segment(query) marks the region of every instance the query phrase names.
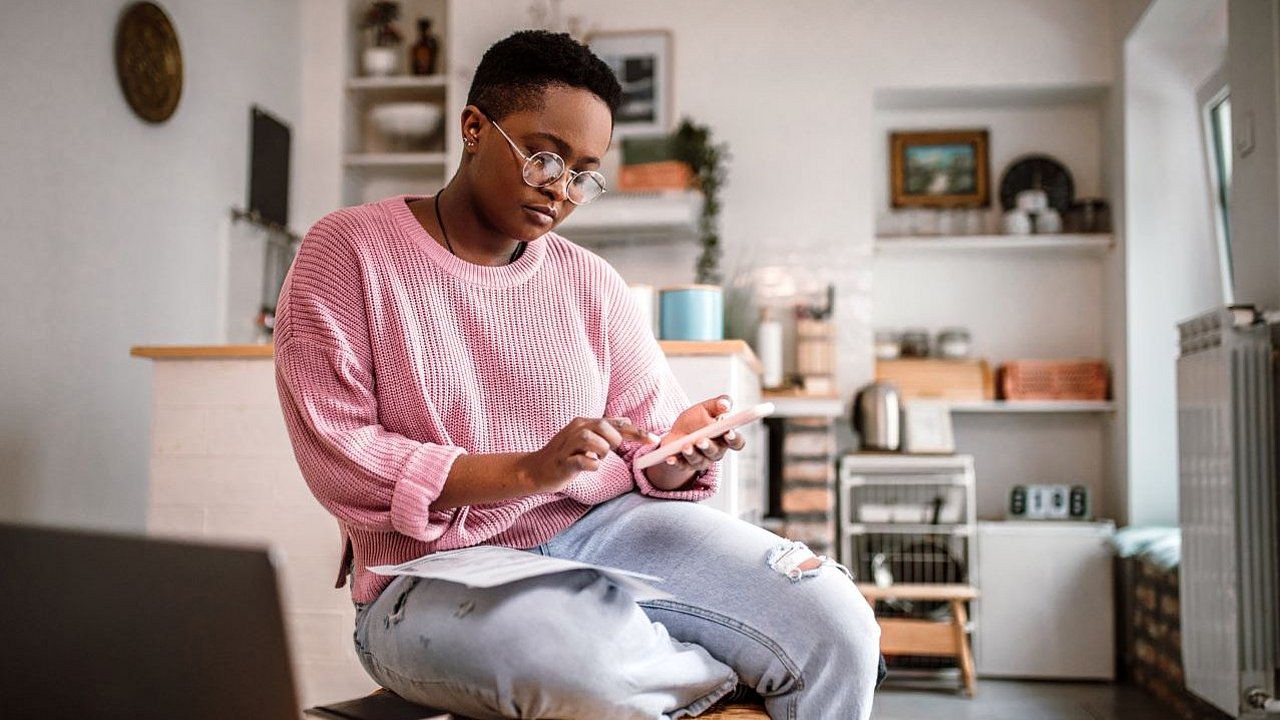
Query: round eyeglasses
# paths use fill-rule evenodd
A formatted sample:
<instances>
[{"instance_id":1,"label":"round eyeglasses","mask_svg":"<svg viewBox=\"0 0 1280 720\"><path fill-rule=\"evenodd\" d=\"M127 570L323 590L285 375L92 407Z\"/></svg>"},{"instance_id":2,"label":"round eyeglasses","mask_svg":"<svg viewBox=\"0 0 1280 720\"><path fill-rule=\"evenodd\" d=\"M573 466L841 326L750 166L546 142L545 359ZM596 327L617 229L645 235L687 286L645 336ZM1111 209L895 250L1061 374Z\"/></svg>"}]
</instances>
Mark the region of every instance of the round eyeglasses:
<instances>
[{"instance_id":1,"label":"round eyeglasses","mask_svg":"<svg viewBox=\"0 0 1280 720\"><path fill-rule=\"evenodd\" d=\"M540 151L527 156L497 123L485 115L524 161L522 172L524 182L531 187L542 188L554 184L567 174L568 178L566 197L575 205L584 205L594 200L606 191L605 180L601 173L594 171L576 171L568 168L564 159L554 152Z\"/></svg>"}]
</instances>

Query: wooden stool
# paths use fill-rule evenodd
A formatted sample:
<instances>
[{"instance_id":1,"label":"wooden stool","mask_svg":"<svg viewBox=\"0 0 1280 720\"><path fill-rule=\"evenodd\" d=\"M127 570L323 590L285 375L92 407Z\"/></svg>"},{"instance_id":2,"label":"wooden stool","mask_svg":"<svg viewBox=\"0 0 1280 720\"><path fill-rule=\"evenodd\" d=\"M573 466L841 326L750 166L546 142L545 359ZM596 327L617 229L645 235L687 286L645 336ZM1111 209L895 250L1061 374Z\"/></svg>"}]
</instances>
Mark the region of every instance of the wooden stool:
<instances>
[{"instance_id":1,"label":"wooden stool","mask_svg":"<svg viewBox=\"0 0 1280 720\"><path fill-rule=\"evenodd\" d=\"M896 584L880 587L867 583L859 583L858 587L866 599L871 602L894 599L899 600L946 602L949 606L951 617L949 622L907 618L878 618L881 631L881 651L885 656L906 655L956 657L959 663L965 694L971 698L975 692L974 666L966 629L967 619L964 602L978 598L979 592L971 586L955 584Z\"/></svg>"}]
</instances>

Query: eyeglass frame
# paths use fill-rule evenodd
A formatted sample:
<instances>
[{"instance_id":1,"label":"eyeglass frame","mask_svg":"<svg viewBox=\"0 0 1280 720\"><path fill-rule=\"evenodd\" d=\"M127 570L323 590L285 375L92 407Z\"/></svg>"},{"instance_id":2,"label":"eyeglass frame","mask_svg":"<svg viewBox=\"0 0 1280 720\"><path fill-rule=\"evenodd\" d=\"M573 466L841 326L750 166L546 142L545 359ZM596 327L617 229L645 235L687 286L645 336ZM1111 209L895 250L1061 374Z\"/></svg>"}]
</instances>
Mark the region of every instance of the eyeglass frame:
<instances>
[{"instance_id":1,"label":"eyeglass frame","mask_svg":"<svg viewBox=\"0 0 1280 720\"><path fill-rule=\"evenodd\" d=\"M476 109L494 126L522 159L524 163L522 170L522 179L529 187L542 188L549 187L558 183L567 173L568 177L565 188L565 197L576 206L581 206L591 203L607 192L606 182L602 174L595 170L581 171L576 171L569 167L567 161L557 153L550 151L540 151L528 155L514 142L500 125L481 109ZM546 154L558 159L563 169L561 173L543 185L536 185L530 182L525 175L525 171L533 158L541 154ZM592 177L600 187L600 192L589 199L581 202L574 200L569 191L575 179L584 175Z\"/></svg>"}]
</instances>

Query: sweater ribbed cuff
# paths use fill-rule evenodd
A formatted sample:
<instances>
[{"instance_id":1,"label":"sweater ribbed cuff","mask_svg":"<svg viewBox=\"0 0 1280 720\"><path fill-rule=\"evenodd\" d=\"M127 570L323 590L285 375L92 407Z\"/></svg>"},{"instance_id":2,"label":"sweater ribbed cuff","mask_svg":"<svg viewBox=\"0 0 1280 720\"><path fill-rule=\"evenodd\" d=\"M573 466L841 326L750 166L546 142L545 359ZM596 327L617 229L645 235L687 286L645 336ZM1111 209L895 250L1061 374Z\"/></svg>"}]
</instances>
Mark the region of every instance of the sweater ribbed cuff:
<instances>
[{"instance_id":1,"label":"sweater ribbed cuff","mask_svg":"<svg viewBox=\"0 0 1280 720\"><path fill-rule=\"evenodd\" d=\"M720 462L713 464L705 474L696 475L679 488L672 490L664 490L657 488L649 481L643 469L639 469L632 465L632 472L637 486L643 495L663 499L698 501L704 500L714 495L718 488ZM641 448L633 454L632 458L638 458L658 448L657 444L650 444Z\"/></svg>"},{"instance_id":2,"label":"sweater ribbed cuff","mask_svg":"<svg viewBox=\"0 0 1280 720\"><path fill-rule=\"evenodd\" d=\"M464 448L429 444L423 444L411 455L395 485L391 500L390 514L392 527L399 533L424 542L434 541L444 533L445 526L431 527L429 519L431 504L439 495L455 460L465 452Z\"/></svg>"}]
</instances>

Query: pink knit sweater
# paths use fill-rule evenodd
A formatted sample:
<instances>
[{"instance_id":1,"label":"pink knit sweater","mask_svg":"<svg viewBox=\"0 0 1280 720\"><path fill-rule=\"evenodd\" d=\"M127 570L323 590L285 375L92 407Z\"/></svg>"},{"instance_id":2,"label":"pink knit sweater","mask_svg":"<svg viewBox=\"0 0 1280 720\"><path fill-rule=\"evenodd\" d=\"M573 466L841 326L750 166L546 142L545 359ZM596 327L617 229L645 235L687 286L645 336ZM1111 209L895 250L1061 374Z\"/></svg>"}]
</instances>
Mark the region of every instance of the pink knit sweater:
<instances>
[{"instance_id":1,"label":"pink knit sweater","mask_svg":"<svg viewBox=\"0 0 1280 720\"><path fill-rule=\"evenodd\" d=\"M339 211L322 218L307 234L280 295L275 333L276 380L286 423L302 474L320 503L337 518L345 548L338 586L343 586L347 561L354 557L353 599L371 602L391 580L367 571L368 566L403 562L435 551L487 544L526 548L547 541L596 505L633 490L665 499L700 500L714 493L718 479L714 470L680 491L657 491L630 461L648 449L632 442L607 455L599 472L583 473L563 490L494 503L444 510L431 508L459 454L536 451L574 417L627 416L641 428L664 434L688 402L619 275L600 258L551 233L535 241L513 265L494 267L472 265L453 256L426 233L400 196Z\"/></svg>"}]
</instances>

